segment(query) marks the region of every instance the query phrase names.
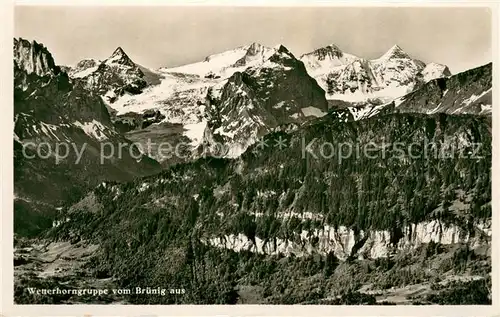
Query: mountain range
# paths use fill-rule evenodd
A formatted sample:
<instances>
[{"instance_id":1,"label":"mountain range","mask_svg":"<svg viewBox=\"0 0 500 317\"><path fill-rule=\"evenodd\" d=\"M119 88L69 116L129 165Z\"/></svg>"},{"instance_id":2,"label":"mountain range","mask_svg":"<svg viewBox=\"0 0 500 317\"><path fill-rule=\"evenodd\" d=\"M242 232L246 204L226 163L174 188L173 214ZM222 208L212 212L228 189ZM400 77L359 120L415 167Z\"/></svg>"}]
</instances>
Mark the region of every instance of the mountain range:
<instances>
[{"instance_id":1,"label":"mountain range","mask_svg":"<svg viewBox=\"0 0 500 317\"><path fill-rule=\"evenodd\" d=\"M106 60L86 59L73 66L58 66L48 49L35 41L14 38L14 174L16 254L16 303L44 302L22 291L27 286L48 283L52 286L133 287L137 285L174 285L187 291L186 296L105 296L98 301L156 304L175 303L368 304L392 302L472 304L491 302L488 286L491 267L491 157L492 63L453 75L445 65L415 60L396 45L378 59L367 60L341 51L336 45L329 45L298 57L284 46L267 47L256 43L206 57L203 61L177 67L152 70L133 62L120 46ZM341 144L357 148L380 142L372 158L333 152ZM456 150L451 157L426 157L429 143ZM49 151L62 143L74 145L65 157ZM57 303L92 302L93 298L59 297ZM104 147L123 149L101 161ZM413 153L401 153L385 145L402 144ZM331 155L325 155L325 143L332 146ZM158 145L164 141L170 145L166 150ZM402 297L414 285L412 296Z\"/></svg>"},{"instance_id":2,"label":"mountain range","mask_svg":"<svg viewBox=\"0 0 500 317\"><path fill-rule=\"evenodd\" d=\"M223 142L225 146L218 154L228 157L236 157L245 151L247 147L263 135L278 128L296 126L309 117L322 116L330 109L348 104L355 118L362 117L375 106L386 105L392 101L420 88L435 79L451 77L451 73L445 65L423 62L412 58L396 44L378 59L368 60L343 52L336 45L329 45L297 58L283 46L267 47L256 43L208 56L202 61L178 67L149 70L133 62L120 47L107 59L102 62L84 60L68 70L71 77L83 81L103 98L113 116L113 120L130 139L145 146L145 139L160 143L166 135L180 143L189 157L197 157L197 153L213 153L213 143ZM272 63L272 59L280 49L288 51L294 62L293 68L297 68L296 74L301 73L305 83L311 76L325 92L324 97L329 105L326 109L322 100L320 106L301 100L305 113L284 105L285 100L277 100L275 105L267 105L272 109L284 109L278 121L271 114L258 111L238 118L239 122L222 119L222 115L214 116L214 110L222 103L216 98L226 86L233 85L234 74L240 73L257 83L267 80L268 71L249 71L261 68L268 70L284 62ZM153 145L150 155L166 166L178 161L167 158L172 155L159 155ZM310 94L301 82L287 80L286 90L302 87L301 96ZM237 100L250 108L256 102L247 97L244 101ZM225 98L232 99L239 90L226 93ZM265 98L265 90L257 92L256 98ZM273 73L289 71L290 66L285 66ZM282 85L271 90L284 89ZM484 108L488 108L489 103L483 103Z\"/></svg>"}]
</instances>

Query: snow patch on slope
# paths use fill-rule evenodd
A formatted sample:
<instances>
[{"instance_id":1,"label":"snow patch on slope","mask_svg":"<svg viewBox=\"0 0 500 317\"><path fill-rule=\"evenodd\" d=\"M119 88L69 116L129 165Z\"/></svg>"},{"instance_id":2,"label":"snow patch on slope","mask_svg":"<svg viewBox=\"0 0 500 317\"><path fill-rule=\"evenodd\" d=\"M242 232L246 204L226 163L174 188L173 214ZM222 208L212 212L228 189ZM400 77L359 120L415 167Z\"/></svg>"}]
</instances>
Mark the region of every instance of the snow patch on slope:
<instances>
[{"instance_id":1,"label":"snow patch on slope","mask_svg":"<svg viewBox=\"0 0 500 317\"><path fill-rule=\"evenodd\" d=\"M412 58L397 45L395 45L379 58L370 60L364 59L343 52L333 44L301 56L301 60L304 64L309 75L316 79L318 83L326 92L326 98L351 102L365 102L371 99L378 99L385 103L405 95L418 88L421 83L434 79L451 75L448 68L444 65L433 63L427 65L420 61Z\"/></svg>"},{"instance_id":2,"label":"snow patch on slope","mask_svg":"<svg viewBox=\"0 0 500 317\"><path fill-rule=\"evenodd\" d=\"M485 114L492 113L492 105L488 105L490 104L486 105L480 105L481 109L479 114Z\"/></svg>"},{"instance_id":3,"label":"snow patch on slope","mask_svg":"<svg viewBox=\"0 0 500 317\"><path fill-rule=\"evenodd\" d=\"M82 123L78 121L76 121L72 124L82 129L87 135L96 139L99 141L102 141L108 139L104 132L105 132L107 128L100 122L94 119L90 122L86 122Z\"/></svg>"}]
</instances>

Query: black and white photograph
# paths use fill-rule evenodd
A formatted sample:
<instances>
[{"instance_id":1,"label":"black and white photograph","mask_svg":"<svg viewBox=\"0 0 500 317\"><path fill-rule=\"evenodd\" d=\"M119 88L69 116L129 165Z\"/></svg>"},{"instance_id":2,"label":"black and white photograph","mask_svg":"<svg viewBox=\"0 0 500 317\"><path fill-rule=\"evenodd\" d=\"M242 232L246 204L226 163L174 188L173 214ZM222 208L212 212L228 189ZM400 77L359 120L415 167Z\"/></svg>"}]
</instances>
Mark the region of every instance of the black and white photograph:
<instances>
[{"instance_id":1,"label":"black and white photograph","mask_svg":"<svg viewBox=\"0 0 500 317\"><path fill-rule=\"evenodd\" d=\"M494 11L489 7L347 6L138 6L17 5L14 12L13 54L13 208L12 212L13 225L13 304L18 305L462 305L493 305L492 202L493 32Z\"/></svg>"}]
</instances>

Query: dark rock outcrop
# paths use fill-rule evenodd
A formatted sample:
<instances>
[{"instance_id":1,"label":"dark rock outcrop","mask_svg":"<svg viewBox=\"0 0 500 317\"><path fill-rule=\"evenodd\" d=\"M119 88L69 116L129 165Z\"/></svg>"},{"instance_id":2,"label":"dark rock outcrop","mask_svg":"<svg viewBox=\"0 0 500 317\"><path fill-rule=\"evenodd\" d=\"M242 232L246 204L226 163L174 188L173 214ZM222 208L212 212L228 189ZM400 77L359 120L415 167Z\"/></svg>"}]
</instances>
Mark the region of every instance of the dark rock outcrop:
<instances>
[{"instance_id":1,"label":"dark rock outcrop","mask_svg":"<svg viewBox=\"0 0 500 317\"><path fill-rule=\"evenodd\" d=\"M206 113L208 125L205 135L206 146L210 147L211 143L225 143L228 156L238 155L258 138L282 125L291 124L300 124L313 117L321 116L327 112L328 106L324 93L315 80L308 75L303 63L295 58L284 46L280 46L262 65L248 68L242 73L238 72L231 76L222 87L213 87L209 90Z\"/></svg>"}]
</instances>

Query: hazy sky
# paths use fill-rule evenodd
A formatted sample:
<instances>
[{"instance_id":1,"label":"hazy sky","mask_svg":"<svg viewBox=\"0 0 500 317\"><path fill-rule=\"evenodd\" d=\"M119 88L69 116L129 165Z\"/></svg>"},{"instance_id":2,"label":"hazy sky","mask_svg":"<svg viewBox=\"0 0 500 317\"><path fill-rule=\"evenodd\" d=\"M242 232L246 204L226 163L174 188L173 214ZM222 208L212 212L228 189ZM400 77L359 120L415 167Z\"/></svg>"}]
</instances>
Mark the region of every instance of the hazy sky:
<instances>
[{"instance_id":1,"label":"hazy sky","mask_svg":"<svg viewBox=\"0 0 500 317\"><path fill-rule=\"evenodd\" d=\"M491 14L488 8L330 8L204 7L68 7L18 6L15 10L15 36L42 42L52 52L57 64L72 65L84 58L104 59L110 55L116 47L121 46L134 61L148 67L175 66L201 60L208 55L255 42L270 46L282 43L297 56L323 46L333 43L346 52L365 58L375 58L381 55L393 45L398 44L410 55L425 62L436 62L448 65L454 73L487 63L492 60L491 40Z\"/></svg>"}]
</instances>

